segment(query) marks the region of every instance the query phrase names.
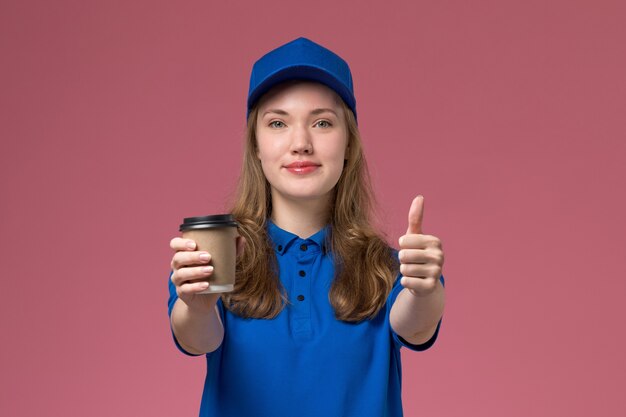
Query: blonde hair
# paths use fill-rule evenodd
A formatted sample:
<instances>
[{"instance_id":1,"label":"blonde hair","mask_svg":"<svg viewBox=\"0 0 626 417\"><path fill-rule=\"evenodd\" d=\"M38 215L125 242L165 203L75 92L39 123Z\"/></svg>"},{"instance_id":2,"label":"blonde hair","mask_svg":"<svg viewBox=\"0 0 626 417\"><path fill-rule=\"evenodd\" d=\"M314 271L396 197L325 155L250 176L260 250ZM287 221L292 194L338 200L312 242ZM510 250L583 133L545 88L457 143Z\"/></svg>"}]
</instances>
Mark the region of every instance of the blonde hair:
<instances>
[{"instance_id":1,"label":"blonde hair","mask_svg":"<svg viewBox=\"0 0 626 417\"><path fill-rule=\"evenodd\" d=\"M344 169L333 191L328 217L330 228L328 239L335 263L335 276L329 292L329 298L337 319L349 322L357 322L375 317L384 305L398 273L398 262L391 249L370 223L374 201L368 171L361 144L360 136L354 115L343 101L339 99L344 111L348 137L348 146ZM240 225L240 233L246 240L245 250L237 262L237 276L234 292L222 294L223 305L235 314L247 318L275 318L289 301L285 290L280 282L277 260L266 227L266 222L272 211L270 188L257 157L256 126L258 104L250 111L247 123L243 163L234 203L231 212Z\"/></svg>"}]
</instances>

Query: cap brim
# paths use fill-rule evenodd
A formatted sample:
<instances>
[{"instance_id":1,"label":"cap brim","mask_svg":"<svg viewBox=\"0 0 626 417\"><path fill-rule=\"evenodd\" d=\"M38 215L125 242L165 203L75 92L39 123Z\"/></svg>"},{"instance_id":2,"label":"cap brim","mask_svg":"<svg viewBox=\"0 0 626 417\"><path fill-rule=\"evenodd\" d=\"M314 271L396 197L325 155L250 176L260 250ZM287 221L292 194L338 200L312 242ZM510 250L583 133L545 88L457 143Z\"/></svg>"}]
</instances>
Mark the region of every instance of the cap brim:
<instances>
[{"instance_id":1,"label":"cap brim","mask_svg":"<svg viewBox=\"0 0 626 417\"><path fill-rule=\"evenodd\" d=\"M266 77L264 81L257 86L250 94L247 102L249 115L250 110L258 101L262 96L275 86L286 81L297 80L315 81L323 84L335 91L350 108L355 108L355 100L351 93L345 87L333 74L321 68L309 65L296 65L284 68Z\"/></svg>"}]
</instances>

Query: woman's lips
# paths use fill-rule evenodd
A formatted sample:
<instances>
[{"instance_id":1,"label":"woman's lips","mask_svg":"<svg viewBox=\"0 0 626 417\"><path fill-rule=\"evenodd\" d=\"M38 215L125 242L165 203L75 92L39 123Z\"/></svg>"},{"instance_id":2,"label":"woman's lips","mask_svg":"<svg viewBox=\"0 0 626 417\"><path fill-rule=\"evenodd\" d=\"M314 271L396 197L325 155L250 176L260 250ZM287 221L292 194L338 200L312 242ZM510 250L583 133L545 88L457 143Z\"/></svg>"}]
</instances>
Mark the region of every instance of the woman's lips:
<instances>
[{"instance_id":1,"label":"woman's lips","mask_svg":"<svg viewBox=\"0 0 626 417\"><path fill-rule=\"evenodd\" d=\"M306 161L295 161L284 167L289 171L294 174L307 174L313 172L318 169L321 165Z\"/></svg>"}]
</instances>

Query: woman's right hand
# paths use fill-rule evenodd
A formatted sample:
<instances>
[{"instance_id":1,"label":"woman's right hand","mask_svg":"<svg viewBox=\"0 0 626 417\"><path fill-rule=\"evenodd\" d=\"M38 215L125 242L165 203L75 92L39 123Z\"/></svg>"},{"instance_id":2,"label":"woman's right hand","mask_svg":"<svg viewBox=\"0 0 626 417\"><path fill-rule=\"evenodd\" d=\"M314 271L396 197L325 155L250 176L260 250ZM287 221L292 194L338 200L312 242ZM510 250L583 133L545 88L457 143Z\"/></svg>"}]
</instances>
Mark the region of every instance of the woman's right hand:
<instances>
[{"instance_id":1,"label":"woman's right hand","mask_svg":"<svg viewBox=\"0 0 626 417\"><path fill-rule=\"evenodd\" d=\"M178 237L174 237L170 242L170 247L176 252L171 262L171 268L173 273L170 279L175 286L179 299L191 308L208 310L213 309L221 293L199 294L198 293L208 288L208 278L211 274L214 268L210 264L210 253L202 251L196 251L196 242L190 239L185 239Z\"/></svg>"}]
</instances>

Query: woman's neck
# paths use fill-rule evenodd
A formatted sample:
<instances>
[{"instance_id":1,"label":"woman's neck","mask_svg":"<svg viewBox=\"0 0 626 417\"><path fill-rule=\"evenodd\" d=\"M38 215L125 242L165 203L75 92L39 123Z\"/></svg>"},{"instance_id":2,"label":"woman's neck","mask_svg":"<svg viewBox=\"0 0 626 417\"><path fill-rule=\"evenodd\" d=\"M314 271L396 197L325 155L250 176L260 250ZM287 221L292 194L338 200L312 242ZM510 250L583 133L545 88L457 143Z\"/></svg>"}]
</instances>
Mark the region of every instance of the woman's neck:
<instances>
[{"instance_id":1,"label":"woman's neck","mask_svg":"<svg viewBox=\"0 0 626 417\"><path fill-rule=\"evenodd\" d=\"M330 201L330 194L327 198L312 200L296 200L286 199L281 196L276 195L272 195L272 212L271 219L277 226L302 238L308 238L324 227L328 221L328 212Z\"/></svg>"}]
</instances>

